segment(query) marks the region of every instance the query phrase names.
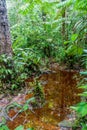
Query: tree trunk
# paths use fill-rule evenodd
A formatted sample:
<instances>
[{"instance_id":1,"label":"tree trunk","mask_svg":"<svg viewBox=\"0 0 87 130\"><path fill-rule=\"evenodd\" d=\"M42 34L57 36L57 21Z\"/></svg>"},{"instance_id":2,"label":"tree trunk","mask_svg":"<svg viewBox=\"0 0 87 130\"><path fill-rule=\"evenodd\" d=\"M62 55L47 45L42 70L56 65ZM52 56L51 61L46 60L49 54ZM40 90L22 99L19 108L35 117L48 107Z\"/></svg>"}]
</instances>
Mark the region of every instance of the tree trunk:
<instances>
[{"instance_id":1,"label":"tree trunk","mask_svg":"<svg viewBox=\"0 0 87 130\"><path fill-rule=\"evenodd\" d=\"M3 54L5 54L9 56L10 55L11 57L12 54L11 41L9 27L7 15L6 2L6 0L0 0L0 55Z\"/></svg>"},{"instance_id":2,"label":"tree trunk","mask_svg":"<svg viewBox=\"0 0 87 130\"><path fill-rule=\"evenodd\" d=\"M66 14L65 11L65 6L63 9L62 16L63 20L62 25L62 30L61 31L63 43L64 45L65 37L65 31L66 31L65 27L65 23L64 19ZM62 2L67 1L65 0L59 0Z\"/></svg>"}]
</instances>

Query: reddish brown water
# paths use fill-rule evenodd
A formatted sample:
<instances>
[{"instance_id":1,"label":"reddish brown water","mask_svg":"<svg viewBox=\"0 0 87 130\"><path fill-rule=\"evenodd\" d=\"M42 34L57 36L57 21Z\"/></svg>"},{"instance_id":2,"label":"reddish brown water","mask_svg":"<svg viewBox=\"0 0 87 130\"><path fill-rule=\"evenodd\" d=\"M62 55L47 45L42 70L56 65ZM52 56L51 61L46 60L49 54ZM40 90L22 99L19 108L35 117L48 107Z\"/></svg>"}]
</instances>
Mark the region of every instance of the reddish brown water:
<instances>
[{"instance_id":1,"label":"reddish brown water","mask_svg":"<svg viewBox=\"0 0 87 130\"><path fill-rule=\"evenodd\" d=\"M34 109L34 113L29 111L26 112L21 114L12 122L7 122L8 126L9 126L10 130L14 130L14 128L21 124L25 126L25 130L28 128L33 127L34 129L35 130L59 130L58 126L57 128L59 122L64 119L66 118L67 114L69 114L69 107L72 105L76 104L81 99L76 95L81 91L79 90L78 90L76 86L77 84L76 75L78 75L77 72L64 71L60 70L56 70L56 73L44 74L42 75L40 79L44 81L47 81L47 83L44 87L45 93L46 103L43 108L42 108L35 110ZM14 115L13 112L9 114L12 115Z\"/></svg>"}]
</instances>

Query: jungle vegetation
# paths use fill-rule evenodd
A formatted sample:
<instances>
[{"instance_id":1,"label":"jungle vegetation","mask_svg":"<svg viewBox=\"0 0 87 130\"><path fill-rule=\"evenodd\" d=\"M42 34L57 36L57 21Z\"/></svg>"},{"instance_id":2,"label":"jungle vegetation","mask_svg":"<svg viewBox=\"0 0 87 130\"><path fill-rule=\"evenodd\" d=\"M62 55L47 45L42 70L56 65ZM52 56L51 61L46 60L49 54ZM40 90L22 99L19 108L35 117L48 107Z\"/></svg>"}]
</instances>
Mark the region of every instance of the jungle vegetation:
<instances>
[{"instance_id":1,"label":"jungle vegetation","mask_svg":"<svg viewBox=\"0 0 87 130\"><path fill-rule=\"evenodd\" d=\"M75 107L73 107L79 115L78 124L81 126L82 130L86 130L87 128L87 92L87 36L87 1L85 0L13 0L1 0L0 3L0 93L7 92L7 90L10 90L10 93L14 93L15 90L20 90L25 84L24 85L25 80L29 77L36 76L38 76L45 72L49 70L49 68L50 64L57 63L60 65L58 66L64 66L64 69L71 69L79 71L82 69L85 71L80 74L85 75L84 80L85 80L80 87L85 90L84 91L80 96L84 97L84 101L82 101ZM4 2L7 2L7 7L8 17L7 19L6 7L6 3ZM2 10L2 7L4 7L4 10Z\"/></svg>"}]
</instances>

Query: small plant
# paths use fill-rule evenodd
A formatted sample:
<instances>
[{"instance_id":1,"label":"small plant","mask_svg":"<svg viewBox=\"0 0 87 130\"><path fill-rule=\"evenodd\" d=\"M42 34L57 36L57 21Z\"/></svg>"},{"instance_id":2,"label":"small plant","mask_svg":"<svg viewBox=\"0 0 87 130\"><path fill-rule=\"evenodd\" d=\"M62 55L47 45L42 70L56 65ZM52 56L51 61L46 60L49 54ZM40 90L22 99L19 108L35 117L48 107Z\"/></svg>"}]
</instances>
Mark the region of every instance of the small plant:
<instances>
[{"instance_id":1,"label":"small plant","mask_svg":"<svg viewBox=\"0 0 87 130\"><path fill-rule=\"evenodd\" d=\"M8 89L12 91L15 89L19 89L25 86L25 79L26 79L34 73L34 75L37 71L37 74L40 73L39 67L40 63L40 57L37 57L36 54L28 52L31 50L27 49L23 50L24 49L20 49L21 51L18 51L19 49L14 51L15 55L13 57L9 57L5 55L1 55L0 58L0 90L3 90L3 88L6 89Z\"/></svg>"},{"instance_id":2,"label":"small plant","mask_svg":"<svg viewBox=\"0 0 87 130\"><path fill-rule=\"evenodd\" d=\"M30 98L26 100L24 104L20 104L16 102L10 103L5 107L3 108L1 108L0 112L2 116L3 120L2 118L2 123L0 124L0 128L2 128L2 130L9 130L9 128L4 124L6 124L6 120L8 120L13 121L20 113L25 112L28 110L32 111L33 110L37 108L38 108L42 107L45 101L44 89L40 82L35 79L33 83L29 84L33 87L32 94L33 92L33 97ZM11 109L14 110L14 109L16 110L16 114L12 117L9 117L8 113L9 113ZM14 130L19 130L19 129L23 130L21 129L25 128L21 125L19 126ZM33 128L28 128L31 130L33 130Z\"/></svg>"},{"instance_id":3,"label":"small plant","mask_svg":"<svg viewBox=\"0 0 87 130\"><path fill-rule=\"evenodd\" d=\"M24 80L26 79L27 75L27 73L23 72L24 68L23 65L18 66L20 65L19 64L20 62L13 61L15 60L11 57L7 57L6 55L1 55L0 58L0 89L3 90L3 88L6 89L13 90L18 88L24 86Z\"/></svg>"},{"instance_id":4,"label":"small plant","mask_svg":"<svg viewBox=\"0 0 87 130\"><path fill-rule=\"evenodd\" d=\"M87 50L85 49L84 48L81 60L82 64L83 67L87 69Z\"/></svg>"},{"instance_id":5,"label":"small plant","mask_svg":"<svg viewBox=\"0 0 87 130\"><path fill-rule=\"evenodd\" d=\"M33 88L33 92L35 99L35 100L32 105L36 107L42 107L43 103L44 105L45 100L44 89L40 82L35 79L33 83L29 84L32 86L33 86L34 90Z\"/></svg>"},{"instance_id":6,"label":"small plant","mask_svg":"<svg viewBox=\"0 0 87 130\"><path fill-rule=\"evenodd\" d=\"M77 113L76 125L77 123L79 127L81 127L82 130L87 130L87 72L81 72L81 75L85 75L84 76L83 84L79 87L82 88L83 91L84 89L83 93L80 94L81 98L82 101L75 106L70 108L74 109ZM75 129L75 128L74 127L74 129Z\"/></svg>"},{"instance_id":7,"label":"small plant","mask_svg":"<svg viewBox=\"0 0 87 130\"><path fill-rule=\"evenodd\" d=\"M7 125L2 125L1 127L0 125L0 130L10 130Z\"/></svg>"}]
</instances>

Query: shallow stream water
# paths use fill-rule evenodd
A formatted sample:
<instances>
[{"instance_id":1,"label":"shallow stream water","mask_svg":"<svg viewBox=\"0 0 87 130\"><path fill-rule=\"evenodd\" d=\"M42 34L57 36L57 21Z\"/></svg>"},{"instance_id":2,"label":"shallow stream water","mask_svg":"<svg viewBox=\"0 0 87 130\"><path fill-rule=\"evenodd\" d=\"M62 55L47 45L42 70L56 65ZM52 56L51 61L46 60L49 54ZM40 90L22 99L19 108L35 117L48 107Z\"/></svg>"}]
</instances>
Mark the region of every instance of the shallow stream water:
<instances>
[{"instance_id":1,"label":"shallow stream water","mask_svg":"<svg viewBox=\"0 0 87 130\"><path fill-rule=\"evenodd\" d=\"M79 102L80 100L80 98L76 95L81 92L80 91L77 87L77 83L79 80L79 74L75 71L70 71L58 69L57 69L50 73L46 74L48 73L43 74L40 78L40 80L48 82L46 83L48 84L44 85L45 97L46 101L45 105L41 108L34 110L32 111L34 112L28 111L19 115L15 120L11 122L12 121L7 122L9 128L12 130L19 125L23 125L25 126L25 130L28 128L34 128L34 130L59 130L58 123L67 117L70 113L69 107ZM13 111L9 114L11 115L13 114L14 116L14 112Z\"/></svg>"}]
</instances>

